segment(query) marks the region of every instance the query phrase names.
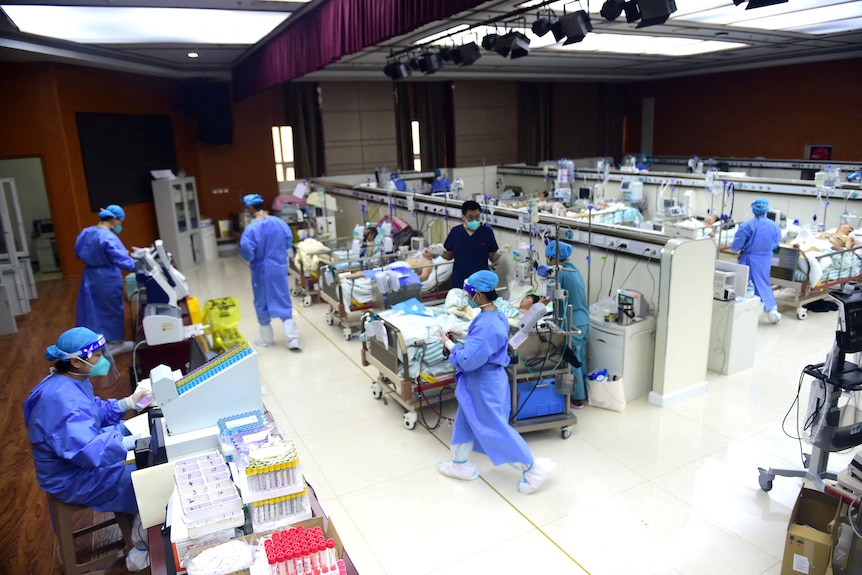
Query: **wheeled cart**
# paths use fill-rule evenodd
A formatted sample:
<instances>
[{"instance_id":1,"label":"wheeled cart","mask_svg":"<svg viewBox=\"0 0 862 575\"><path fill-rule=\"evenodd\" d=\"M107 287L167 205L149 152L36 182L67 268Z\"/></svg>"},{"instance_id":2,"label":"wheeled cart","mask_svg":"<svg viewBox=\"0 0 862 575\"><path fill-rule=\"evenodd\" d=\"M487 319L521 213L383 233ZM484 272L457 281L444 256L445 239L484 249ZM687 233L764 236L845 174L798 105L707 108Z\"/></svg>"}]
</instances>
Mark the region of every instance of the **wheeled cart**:
<instances>
[{"instance_id":1,"label":"wheeled cart","mask_svg":"<svg viewBox=\"0 0 862 575\"><path fill-rule=\"evenodd\" d=\"M512 403L510 424L520 433L550 429L559 429L563 439L568 439L571 435L571 426L577 423L577 416L570 410L568 394L558 393L556 388L558 378L570 373L570 368L563 356L567 341L565 334L541 331L532 333L528 338L517 350L517 363L513 361L507 369L509 376Z\"/></svg>"},{"instance_id":2,"label":"wheeled cart","mask_svg":"<svg viewBox=\"0 0 862 575\"><path fill-rule=\"evenodd\" d=\"M310 238L316 242L306 241L299 242L294 246L297 251L296 256L289 258L289 268L295 282L290 291L293 297L302 297L302 303L304 307L310 307L313 302L313 297L318 295L318 285L321 269L325 265L338 259L347 257L350 242L353 238L337 238L322 240L315 238ZM338 246L344 246L341 250Z\"/></svg>"},{"instance_id":3,"label":"wheeled cart","mask_svg":"<svg viewBox=\"0 0 862 575\"><path fill-rule=\"evenodd\" d=\"M389 345L385 345L375 337L368 338L363 341L361 356L363 366L375 366L379 371L379 377L371 383L372 395L375 399L392 398L404 409L403 423L406 428L411 430L415 428L422 407L431 406L432 401L439 406L446 401L454 399L455 378L453 370L449 375L435 377L421 372L415 377L410 377L408 347L400 330L395 326L380 317L385 330L385 336ZM424 352L424 346L420 343L416 345L417 353ZM443 416L437 411L438 425ZM423 417L423 425L427 426Z\"/></svg>"}]
</instances>

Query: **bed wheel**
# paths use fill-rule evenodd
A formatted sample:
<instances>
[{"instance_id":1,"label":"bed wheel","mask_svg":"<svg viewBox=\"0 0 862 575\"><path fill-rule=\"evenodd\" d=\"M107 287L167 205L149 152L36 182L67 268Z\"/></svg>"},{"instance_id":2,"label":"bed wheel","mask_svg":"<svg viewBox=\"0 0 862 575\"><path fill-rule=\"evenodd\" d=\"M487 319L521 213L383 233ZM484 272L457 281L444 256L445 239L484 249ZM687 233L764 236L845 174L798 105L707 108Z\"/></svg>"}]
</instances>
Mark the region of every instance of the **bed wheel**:
<instances>
[{"instance_id":1,"label":"bed wheel","mask_svg":"<svg viewBox=\"0 0 862 575\"><path fill-rule=\"evenodd\" d=\"M403 418L403 423L406 429L412 430L416 427L417 417L416 412L405 412Z\"/></svg>"},{"instance_id":2,"label":"bed wheel","mask_svg":"<svg viewBox=\"0 0 862 575\"><path fill-rule=\"evenodd\" d=\"M326 312L325 317L325 321L326 325L331 326L334 324L334 318L331 312Z\"/></svg>"},{"instance_id":3,"label":"bed wheel","mask_svg":"<svg viewBox=\"0 0 862 575\"><path fill-rule=\"evenodd\" d=\"M343 336L346 341L350 341L352 338L352 333L350 329L351 328L344 328L343 331Z\"/></svg>"},{"instance_id":4,"label":"bed wheel","mask_svg":"<svg viewBox=\"0 0 862 575\"><path fill-rule=\"evenodd\" d=\"M571 429L568 427L563 427L565 428L561 428L561 435L562 439L567 439L571 437Z\"/></svg>"},{"instance_id":5,"label":"bed wheel","mask_svg":"<svg viewBox=\"0 0 862 575\"><path fill-rule=\"evenodd\" d=\"M311 295L306 295L303 299L303 306L306 307L310 307L312 304L312 299Z\"/></svg>"},{"instance_id":6,"label":"bed wheel","mask_svg":"<svg viewBox=\"0 0 862 575\"><path fill-rule=\"evenodd\" d=\"M372 381L371 383L372 395L374 399L381 399L383 395L383 391L381 385L376 381Z\"/></svg>"},{"instance_id":7,"label":"bed wheel","mask_svg":"<svg viewBox=\"0 0 862 575\"><path fill-rule=\"evenodd\" d=\"M302 294L302 291L300 287L296 286L293 286L290 291L292 296L297 297Z\"/></svg>"},{"instance_id":8,"label":"bed wheel","mask_svg":"<svg viewBox=\"0 0 862 575\"><path fill-rule=\"evenodd\" d=\"M807 309L803 307L798 307L796 311L796 315L798 320L803 320L807 318Z\"/></svg>"}]
</instances>

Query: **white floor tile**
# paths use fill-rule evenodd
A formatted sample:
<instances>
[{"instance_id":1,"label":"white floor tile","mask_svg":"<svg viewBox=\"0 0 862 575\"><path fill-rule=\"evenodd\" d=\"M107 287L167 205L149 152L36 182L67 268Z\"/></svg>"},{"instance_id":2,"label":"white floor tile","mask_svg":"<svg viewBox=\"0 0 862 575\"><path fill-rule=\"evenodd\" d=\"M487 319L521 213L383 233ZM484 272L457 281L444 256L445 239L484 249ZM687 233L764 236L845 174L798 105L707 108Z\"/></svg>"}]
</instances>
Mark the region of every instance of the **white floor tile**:
<instances>
[{"instance_id":1,"label":"white floor tile","mask_svg":"<svg viewBox=\"0 0 862 575\"><path fill-rule=\"evenodd\" d=\"M729 574L779 575L786 525L802 480L777 476L769 493L760 490L757 467L796 468L801 465L799 443L783 433L781 425L797 394L802 367L824 361L833 341L837 313L810 313L805 321L798 321L789 307L779 325L759 324L753 367L727 376L708 371L709 392L663 409L642 398L631 402L623 414L590 407L580 411L570 439L562 440L557 429L524 434L534 456L554 457L558 466L541 490L526 497L515 490L520 473L509 466L493 467L485 456L473 456L482 478L468 483L440 476L435 463L448 459L451 430L445 419L436 430L403 428L401 405L371 398L370 382L378 376L376 368L361 365L361 341L344 339L341 328L324 323L329 306L316 301L307 308L294 297L294 313L304 348L299 354L286 351L280 322L274 322L276 346L257 350L265 402L276 421L296 439L306 476L336 526L361 575L443 575L538 572L643 575ZM226 258L187 271L191 291L203 305L208 298L237 297L241 311L240 332L250 340L258 333L248 268L239 258ZM854 453L830 454L830 470L842 470ZM800 418L805 420L809 383L800 386ZM795 408L784 423L788 434L796 434L797 418ZM453 417L457 406L452 402L442 406L443 416ZM439 420L432 409L420 410L430 425Z\"/></svg>"}]
</instances>

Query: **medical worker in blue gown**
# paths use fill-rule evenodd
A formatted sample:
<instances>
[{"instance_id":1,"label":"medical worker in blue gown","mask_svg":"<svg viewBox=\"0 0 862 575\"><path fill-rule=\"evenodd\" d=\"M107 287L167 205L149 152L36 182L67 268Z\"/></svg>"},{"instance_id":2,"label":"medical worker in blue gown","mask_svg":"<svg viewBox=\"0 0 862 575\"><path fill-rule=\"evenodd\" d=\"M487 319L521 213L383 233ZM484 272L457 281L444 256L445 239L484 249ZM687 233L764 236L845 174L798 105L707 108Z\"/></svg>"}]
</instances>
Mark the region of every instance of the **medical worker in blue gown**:
<instances>
[{"instance_id":1,"label":"medical worker in blue gown","mask_svg":"<svg viewBox=\"0 0 862 575\"><path fill-rule=\"evenodd\" d=\"M400 191L402 192L406 191L407 187L406 182L400 178L398 172L392 172L390 176L390 180L396 191Z\"/></svg>"},{"instance_id":2,"label":"medical worker in blue gown","mask_svg":"<svg viewBox=\"0 0 862 575\"><path fill-rule=\"evenodd\" d=\"M119 512L136 515L138 510L131 479L135 466L125 464L127 452L133 448L138 435L131 435L121 421L126 412L136 408L136 404L150 394L146 389L138 388L135 393L121 400L103 400L95 396L90 377L108 375L112 364L103 354L106 342L104 337L84 327L76 327L65 332L46 351L46 359L55 362L50 374L33 389L24 403L24 415L39 485L46 492L66 503L81 505L105 512Z\"/></svg>"},{"instance_id":3,"label":"medical worker in blue gown","mask_svg":"<svg viewBox=\"0 0 862 575\"><path fill-rule=\"evenodd\" d=\"M481 312L472 321L463 343L456 344L440 329L437 336L448 352L450 361L456 368L456 396L459 405L455 419L451 446L452 460L438 464L439 473L458 479L473 480L479 477L477 466L467 460L472 451L486 454L495 466L510 462L522 471L523 478L518 485L518 491L527 494L532 493L542 485L555 466L554 459L534 458L523 438L509 423L511 399L508 375L505 370L509 363L508 348L509 325L507 318L492 304L498 296L495 290L498 282L496 274L488 270L481 270L468 277L464 284L470 306L480 308Z\"/></svg>"},{"instance_id":4,"label":"medical worker in blue gown","mask_svg":"<svg viewBox=\"0 0 862 575\"><path fill-rule=\"evenodd\" d=\"M451 184L447 177L442 175L442 171L439 169L434 169L434 179L431 184L431 194L441 194L451 192Z\"/></svg>"},{"instance_id":5,"label":"medical worker in blue gown","mask_svg":"<svg viewBox=\"0 0 862 575\"><path fill-rule=\"evenodd\" d=\"M561 266L557 274L556 281L560 288L567 291L567 297L564 303L565 307L562 314L567 321L568 306L572 306L572 324L581 330L581 334L570 336L569 346L582 366L577 368L571 367L574 378L574 391L571 396L571 405L576 409L583 409L585 399L585 379L587 374L586 359L586 353L590 322L586 291L582 274L576 266L568 261L572 253L572 247L566 243L553 240L546 245L545 255L549 266ZM567 329L564 322L563 327Z\"/></svg>"},{"instance_id":6,"label":"medical worker in blue gown","mask_svg":"<svg viewBox=\"0 0 862 575\"><path fill-rule=\"evenodd\" d=\"M761 300L770 322L776 325L780 320L782 315L778 312L777 304L771 284L770 273L773 251L778 247L781 236L780 227L772 220L764 216L769 210L769 205L766 199L756 199L751 205L752 213L756 216L740 225L731 244L731 251L740 252L739 263L749 266L749 276L754 286L755 293Z\"/></svg>"},{"instance_id":7,"label":"medical worker in blue gown","mask_svg":"<svg viewBox=\"0 0 862 575\"><path fill-rule=\"evenodd\" d=\"M292 317L292 305L288 281L288 251L292 246L293 238L292 229L281 219L270 215L260 207L265 203L259 194L249 194L243 197L244 205L253 218L252 222L246 226L240 240L240 253L244 259L250 262L254 300L254 304L260 329L260 336L254 340L259 345L269 348L274 342L274 334L271 322L272 318L282 319L288 350L301 351L298 329Z\"/></svg>"},{"instance_id":8,"label":"medical worker in blue gown","mask_svg":"<svg viewBox=\"0 0 862 575\"><path fill-rule=\"evenodd\" d=\"M75 243L75 254L85 265L77 298L76 313L76 325L85 326L98 333L102 333L110 344L114 354L131 350L130 342L119 346L125 339L125 323L122 270L133 271L135 267L134 261L118 237L125 217L125 211L118 205L110 205L99 212L100 223L80 231Z\"/></svg>"}]
</instances>

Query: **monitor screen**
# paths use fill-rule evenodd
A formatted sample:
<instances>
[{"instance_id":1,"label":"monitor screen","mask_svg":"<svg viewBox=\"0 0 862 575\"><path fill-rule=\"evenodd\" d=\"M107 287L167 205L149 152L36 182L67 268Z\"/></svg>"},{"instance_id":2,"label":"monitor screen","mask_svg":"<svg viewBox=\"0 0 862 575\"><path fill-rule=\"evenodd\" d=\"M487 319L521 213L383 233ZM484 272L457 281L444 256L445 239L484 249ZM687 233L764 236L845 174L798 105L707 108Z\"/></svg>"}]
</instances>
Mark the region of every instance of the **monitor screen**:
<instances>
[{"instance_id":1,"label":"monitor screen","mask_svg":"<svg viewBox=\"0 0 862 575\"><path fill-rule=\"evenodd\" d=\"M589 187L580 187L579 190L579 199L585 200L590 199L591 195L591 188Z\"/></svg>"}]
</instances>

